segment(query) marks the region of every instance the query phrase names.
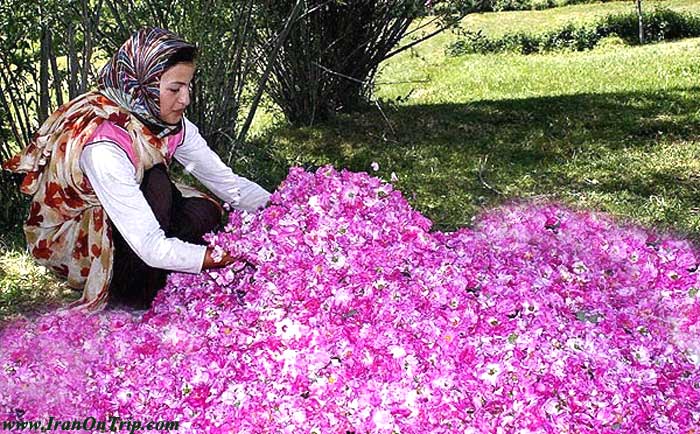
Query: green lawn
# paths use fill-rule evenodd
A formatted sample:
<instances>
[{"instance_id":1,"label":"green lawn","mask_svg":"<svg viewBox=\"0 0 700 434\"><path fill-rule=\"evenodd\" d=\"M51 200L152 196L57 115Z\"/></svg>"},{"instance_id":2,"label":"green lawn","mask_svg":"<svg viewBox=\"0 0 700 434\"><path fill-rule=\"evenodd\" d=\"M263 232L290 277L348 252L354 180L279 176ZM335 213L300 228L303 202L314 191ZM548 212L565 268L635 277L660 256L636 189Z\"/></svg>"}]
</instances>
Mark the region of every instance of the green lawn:
<instances>
[{"instance_id":1,"label":"green lawn","mask_svg":"<svg viewBox=\"0 0 700 434\"><path fill-rule=\"evenodd\" d=\"M593 22L607 15L635 12L636 8L634 1L614 1L610 2L574 5L544 10L522 11L512 11L476 14L467 15L461 22L461 29L472 31L481 31L486 35L493 38L506 34L519 33L537 34L558 29L569 23L581 24ZM447 31L416 46L406 57L412 57L423 60L430 64L439 65L444 61L444 51L447 46L459 38L458 34L453 31ZM700 0L658 0L643 2L644 11L651 11L658 7L665 7L680 12L688 12L700 15ZM410 36L406 40L425 34L437 28L431 25Z\"/></svg>"},{"instance_id":2,"label":"green lawn","mask_svg":"<svg viewBox=\"0 0 700 434\"><path fill-rule=\"evenodd\" d=\"M456 35L446 34L391 59L382 68L376 93L381 108L339 117L332 122L311 128L286 128L273 110L259 113L248 158L234 162L234 169L272 189L284 178L289 165L316 166L329 163L356 171L370 171L374 160L381 166L376 175L388 180L394 172L399 179L395 184L418 209L434 221L436 229L451 230L470 224L471 218L485 208L514 200L556 200L577 207L607 211L621 218L687 234L692 239L700 241L700 101L697 82L700 75L700 38L639 47L610 46L584 52L523 56L514 54L480 55L446 58L443 50ZM10 248L0 252L0 319L59 299L75 298L24 254ZM602 14L632 8L632 1L573 6L549 10L476 15L465 18L465 26L480 26L492 33L521 30L536 31L559 26L568 21L593 19ZM700 11L700 2L672 0L660 3L678 10ZM645 8L658 3L645 2Z\"/></svg>"},{"instance_id":3,"label":"green lawn","mask_svg":"<svg viewBox=\"0 0 700 434\"><path fill-rule=\"evenodd\" d=\"M343 117L328 125L312 128L272 130L261 143L279 162L321 165L327 163L356 170L368 170L372 161L381 163L378 175L388 179L393 170L399 177L398 185L417 208L436 222L436 228L450 230L466 224L481 208L512 200L537 197L563 201L572 205L602 210L649 225L682 231L697 239L700 231L697 197L699 171L700 100L697 93L699 39L639 47L622 47L584 52L526 56L510 54L468 56L444 59L440 65L409 56L392 60L385 68L380 82L429 80L425 83L381 85L377 92L391 125L384 120L379 110Z\"/></svg>"},{"instance_id":4,"label":"green lawn","mask_svg":"<svg viewBox=\"0 0 700 434\"><path fill-rule=\"evenodd\" d=\"M665 91L693 86L698 78L700 40L692 39L679 42L659 44L640 47L622 47L549 55L532 55L526 56L509 54L464 56L453 58L445 58L438 64L431 64L416 58L402 57L385 66L380 82L408 82L427 79L429 83L386 84L378 89L377 97L390 99L411 94L407 104L464 103L488 100L524 99L537 97L571 95L586 93L603 94L637 91Z\"/></svg>"}]
</instances>

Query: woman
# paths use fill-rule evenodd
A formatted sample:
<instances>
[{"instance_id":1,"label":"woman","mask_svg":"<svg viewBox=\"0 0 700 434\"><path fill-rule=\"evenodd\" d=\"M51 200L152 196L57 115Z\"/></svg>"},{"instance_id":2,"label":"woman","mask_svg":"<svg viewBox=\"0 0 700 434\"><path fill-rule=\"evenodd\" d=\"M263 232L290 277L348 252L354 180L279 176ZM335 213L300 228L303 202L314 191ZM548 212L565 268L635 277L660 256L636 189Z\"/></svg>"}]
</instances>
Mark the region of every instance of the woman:
<instances>
[{"instance_id":1,"label":"woman","mask_svg":"<svg viewBox=\"0 0 700 434\"><path fill-rule=\"evenodd\" d=\"M195 126L184 117L195 67L196 47L170 32L148 27L133 34L98 74L98 90L80 96L61 107L44 123L25 149L2 167L17 173L26 173L20 190L32 196L29 216L24 226L30 252L39 262L67 279L68 285L83 290L82 298L75 303L89 310L99 310L109 302L124 303L141 308L148 307L157 291L164 286L167 270L193 273L230 264L234 258L213 256L213 251L202 242L202 235L216 228L221 221L223 209L215 200L193 189L173 185L168 176L167 169L173 157L225 203L235 208L253 211L267 204L269 193L256 184L234 174L207 145Z\"/></svg>"}]
</instances>

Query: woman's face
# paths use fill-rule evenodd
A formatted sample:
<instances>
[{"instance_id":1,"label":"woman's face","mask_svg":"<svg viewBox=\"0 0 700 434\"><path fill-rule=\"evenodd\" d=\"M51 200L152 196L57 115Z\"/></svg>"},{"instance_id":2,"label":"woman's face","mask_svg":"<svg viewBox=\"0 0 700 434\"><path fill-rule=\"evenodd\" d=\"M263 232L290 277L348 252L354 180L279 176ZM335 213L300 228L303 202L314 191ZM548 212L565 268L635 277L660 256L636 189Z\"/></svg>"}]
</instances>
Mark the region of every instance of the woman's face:
<instances>
[{"instance_id":1,"label":"woman's face","mask_svg":"<svg viewBox=\"0 0 700 434\"><path fill-rule=\"evenodd\" d=\"M185 110L190 102L190 85L195 71L195 67L194 63L178 63L165 71L162 76L160 82L160 118L167 123L172 124L177 124L181 120Z\"/></svg>"}]
</instances>

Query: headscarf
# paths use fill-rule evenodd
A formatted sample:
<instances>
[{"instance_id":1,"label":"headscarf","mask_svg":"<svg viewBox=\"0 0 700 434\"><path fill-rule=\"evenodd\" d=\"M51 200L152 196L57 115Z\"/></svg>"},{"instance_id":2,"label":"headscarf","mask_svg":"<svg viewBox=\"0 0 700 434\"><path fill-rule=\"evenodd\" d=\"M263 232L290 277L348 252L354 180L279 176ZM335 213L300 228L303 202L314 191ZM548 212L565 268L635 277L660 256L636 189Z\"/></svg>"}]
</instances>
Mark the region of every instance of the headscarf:
<instances>
[{"instance_id":1,"label":"headscarf","mask_svg":"<svg viewBox=\"0 0 700 434\"><path fill-rule=\"evenodd\" d=\"M177 132L181 126L181 122L175 125L167 123L160 118L160 98L159 85L160 79L166 68L168 59L177 51L183 48L196 48L193 44L188 43L172 32L158 28L144 28L132 34L101 70L98 79L98 87L100 92L123 108L136 116L149 127L160 137Z\"/></svg>"},{"instance_id":2,"label":"headscarf","mask_svg":"<svg viewBox=\"0 0 700 434\"><path fill-rule=\"evenodd\" d=\"M132 35L119 50L100 74L100 90L86 93L63 105L44 122L25 148L17 155L3 163L3 168L13 172L26 174L20 188L22 192L32 196L29 216L24 225L29 251L39 263L66 278L69 286L83 289L83 297L74 304L89 310L98 310L105 306L112 274L113 252L111 229L107 216L79 163L83 147L91 142L94 134L104 122L109 122L125 132L127 138L118 142L120 147L128 147L136 170L136 177L139 183L145 171L157 163L169 163L174 147L184 134L167 135L177 130L177 126L166 124L159 117L159 80L166 67L169 58L179 47L190 46L176 35L161 29L143 29ZM158 133L154 128L162 128Z\"/></svg>"}]
</instances>

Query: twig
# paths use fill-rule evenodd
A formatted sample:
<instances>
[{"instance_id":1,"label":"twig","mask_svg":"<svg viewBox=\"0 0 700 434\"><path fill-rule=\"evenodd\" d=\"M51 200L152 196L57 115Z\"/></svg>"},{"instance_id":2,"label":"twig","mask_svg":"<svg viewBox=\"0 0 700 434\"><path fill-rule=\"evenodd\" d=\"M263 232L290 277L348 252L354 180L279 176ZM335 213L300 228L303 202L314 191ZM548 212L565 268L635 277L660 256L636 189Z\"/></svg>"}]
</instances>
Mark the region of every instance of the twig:
<instances>
[{"instance_id":1,"label":"twig","mask_svg":"<svg viewBox=\"0 0 700 434\"><path fill-rule=\"evenodd\" d=\"M489 157L488 154L480 159L480 162L478 176L480 181L482 185L490 191L500 196L504 196L504 193L497 189L493 187L486 181L484 177L485 167Z\"/></svg>"},{"instance_id":2,"label":"twig","mask_svg":"<svg viewBox=\"0 0 700 434\"><path fill-rule=\"evenodd\" d=\"M407 37L419 31L437 21L441 18L437 15L432 18L426 22L424 22L420 24L415 28L414 29L409 31L404 34L404 37Z\"/></svg>"},{"instance_id":3,"label":"twig","mask_svg":"<svg viewBox=\"0 0 700 434\"><path fill-rule=\"evenodd\" d=\"M451 27L451 25L447 25L441 27L434 31L412 42L389 53L385 56L383 60L386 60L406 50L411 48L416 45L446 30Z\"/></svg>"},{"instance_id":4,"label":"twig","mask_svg":"<svg viewBox=\"0 0 700 434\"><path fill-rule=\"evenodd\" d=\"M269 57L268 63L258 84L258 87L252 102L251 107L245 122L238 135L238 141L243 142L244 141L251 124L266 85L269 76L276 58L286 39L291 29L297 15L303 3L303 0L297 0L291 12L283 29L277 39L276 45L273 49Z\"/></svg>"},{"instance_id":5,"label":"twig","mask_svg":"<svg viewBox=\"0 0 700 434\"><path fill-rule=\"evenodd\" d=\"M312 64L318 67L331 74L336 75L361 84L366 85L370 82L362 80L340 73L332 70L316 62L312 62Z\"/></svg>"},{"instance_id":6,"label":"twig","mask_svg":"<svg viewBox=\"0 0 700 434\"><path fill-rule=\"evenodd\" d=\"M374 102L377 108L381 114L386 123L390 130L393 136L396 136L396 133L390 121L384 112L380 105L378 100L375 100Z\"/></svg>"},{"instance_id":7,"label":"twig","mask_svg":"<svg viewBox=\"0 0 700 434\"><path fill-rule=\"evenodd\" d=\"M375 85L386 85L407 84L425 83L429 83L432 81L429 79L425 79L421 80L416 80L398 81L390 82L392 81L384 82L376 82Z\"/></svg>"}]
</instances>

